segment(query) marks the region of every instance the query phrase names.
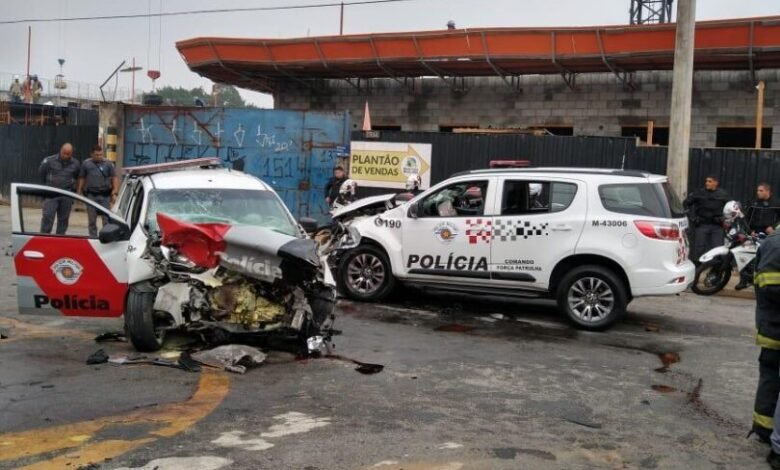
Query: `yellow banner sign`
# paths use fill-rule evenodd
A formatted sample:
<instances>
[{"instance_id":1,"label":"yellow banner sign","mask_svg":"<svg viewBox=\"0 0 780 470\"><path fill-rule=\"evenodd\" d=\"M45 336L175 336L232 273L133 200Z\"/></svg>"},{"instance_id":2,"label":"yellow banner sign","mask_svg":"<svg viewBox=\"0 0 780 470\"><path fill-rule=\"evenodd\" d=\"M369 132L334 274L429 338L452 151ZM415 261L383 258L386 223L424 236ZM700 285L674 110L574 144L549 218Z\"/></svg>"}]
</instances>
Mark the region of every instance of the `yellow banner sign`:
<instances>
[{"instance_id":1,"label":"yellow banner sign","mask_svg":"<svg viewBox=\"0 0 780 470\"><path fill-rule=\"evenodd\" d=\"M421 189L429 187L430 181L431 151L431 144L420 144L353 141L351 145L350 166L350 178L357 181L359 185L392 188L403 188L408 178L412 175L419 175L422 181Z\"/></svg>"}]
</instances>

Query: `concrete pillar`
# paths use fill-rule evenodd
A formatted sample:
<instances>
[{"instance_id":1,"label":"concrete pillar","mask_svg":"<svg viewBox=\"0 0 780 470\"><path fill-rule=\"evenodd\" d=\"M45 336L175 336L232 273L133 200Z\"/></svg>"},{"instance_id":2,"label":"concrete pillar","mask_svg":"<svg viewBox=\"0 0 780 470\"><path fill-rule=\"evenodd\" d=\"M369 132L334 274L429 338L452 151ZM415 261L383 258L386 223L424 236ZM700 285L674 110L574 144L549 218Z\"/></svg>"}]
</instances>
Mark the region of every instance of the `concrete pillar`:
<instances>
[{"instance_id":1,"label":"concrete pillar","mask_svg":"<svg viewBox=\"0 0 780 470\"><path fill-rule=\"evenodd\" d=\"M684 198L687 194L687 188L691 123L691 116L695 23L695 12L696 0L677 0L677 14L676 37L671 106L670 137L667 167L667 174L672 185L680 197Z\"/></svg>"}]
</instances>

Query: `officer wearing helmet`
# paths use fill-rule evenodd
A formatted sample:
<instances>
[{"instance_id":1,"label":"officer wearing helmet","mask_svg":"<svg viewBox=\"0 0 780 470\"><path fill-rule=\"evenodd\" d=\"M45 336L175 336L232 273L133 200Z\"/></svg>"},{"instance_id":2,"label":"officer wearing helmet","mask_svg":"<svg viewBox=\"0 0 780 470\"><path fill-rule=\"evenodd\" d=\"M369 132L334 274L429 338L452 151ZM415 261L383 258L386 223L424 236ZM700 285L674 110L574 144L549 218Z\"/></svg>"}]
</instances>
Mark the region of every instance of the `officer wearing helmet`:
<instances>
[{"instance_id":1,"label":"officer wearing helmet","mask_svg":"<svg viewBox=\"0 0 780 470\"><path fill-rule=\"evenodd\" d=\"M761 243L756 253L754 282L756 295L756 344L761 347L759 358L759 379L754 406L752 431L764 442L771 444L772 449L767 459L773 469L780 469L780 416L777 404L780 387L780 234L776 232Z\"/></svg>"},{"instance_id":2,"label":"officer wearing helmet","mask_svg":"<svg viewBox=\"0 0 780 470\"><path fill-rule=\"evenodd\" d=\"M357 186L358 188L357 182L351 179L346 179L341 185L339 192L339 196L337 197L336 204L343 205L348 205L356 200Z\"/></svg>"},{"instance_id":3,"label":"officer wearing helmet","mask_svg":"<svg viewBox=\"0 0 780 470\"><path fill-rule=\"evenodd\" d=\"M413 174L408 177L405 185L405 189L414 196L415 196L421 192L420 187L422 183L421 178L418 174Z\"/></svg>"}]
</instances>

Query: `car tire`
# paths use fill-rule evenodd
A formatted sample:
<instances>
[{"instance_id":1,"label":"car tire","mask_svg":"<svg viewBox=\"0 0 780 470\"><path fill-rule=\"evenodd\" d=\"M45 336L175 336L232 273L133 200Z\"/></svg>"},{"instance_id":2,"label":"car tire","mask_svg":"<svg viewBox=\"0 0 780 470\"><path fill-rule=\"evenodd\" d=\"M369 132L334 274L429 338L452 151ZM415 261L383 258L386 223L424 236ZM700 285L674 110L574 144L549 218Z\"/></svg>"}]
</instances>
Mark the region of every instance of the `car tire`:
<instances>
[{"instance_id":1,"label":"car tire","mask_svg":"<svg viewBox=\"0 0 780 470\"><path fill-rule=\"evenodd\" d=\"M362 245L349 251L343 256L338 268L337 282L339 290L351 299L363 301L377 301L381 300L391 293L395 285L395 280L389 260L383 250L373 245Z\"/></svg>"},{"instance_id":2,"label":"car tire","mask_svg":"<svg viewBox=\"0 0 780 470\"><path fill-rule=\"evenodd\" d=\"M153 352L158 350L162 347L165 337L165 330L155 330L154 313L153 308L156 294L153 292L142 291L131 288L128 293L124 317L125 321L125 327L128 337L133 345L138 351L145 352Z\"/></svg>"},{"instance_id":3,"label":"car tire","mask_svg":"<svg viewBox=\"0 0 780 470\"><path fill-rule=\"evenodd\" d=\"M556 298L559 309L567 316L568 320L580 329L592 331L602 331L607 329L625 316L628 302L627 288L624 282L610 269L596 265L585 265L573 269L563 277L557 288Z\"/></svg>"}]
</instances>

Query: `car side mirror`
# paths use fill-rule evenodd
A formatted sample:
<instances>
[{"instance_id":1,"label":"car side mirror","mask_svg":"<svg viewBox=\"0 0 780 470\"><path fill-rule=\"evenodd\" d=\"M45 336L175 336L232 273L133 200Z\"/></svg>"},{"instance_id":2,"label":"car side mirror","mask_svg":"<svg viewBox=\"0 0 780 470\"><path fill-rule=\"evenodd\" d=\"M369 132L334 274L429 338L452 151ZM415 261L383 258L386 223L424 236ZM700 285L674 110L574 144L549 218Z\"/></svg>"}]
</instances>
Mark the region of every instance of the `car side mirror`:
<instances>
[{"instance_id":1,"label":"car side mirror","mask_svg":"<svg viewBox=\"0 0 780 470\"><path fill-rule=\"evenodd\" d=\"M98 235L99 241L104 244L116 242L118 241L129 240L130 236L130 232L127 226L114 223L109 223L101 228Z\"/></svg>"},{"instance_id":2,"label":"car side mirror","mask_svg":"<svg viewBox=\"0 0 780 470\"><path fill-rule=\"evenodd\" d=\"M419 217L419 203L415 202L416 203L411 204L408 210L408 216L413 219L415 219Z\"/></svg>"},{"instance_id":3,"label":"car side mirror","mask_svg":"<svg viewBox=\"0 0 780 470\"><path fill-rule=\"evenodd\" d=\"M312 218L305 217L301 217L298 222L301 227L303 228L306 233L311 234L315 233L318 228L318 224L316 220Z\"/></svg>"}]
</instances>

